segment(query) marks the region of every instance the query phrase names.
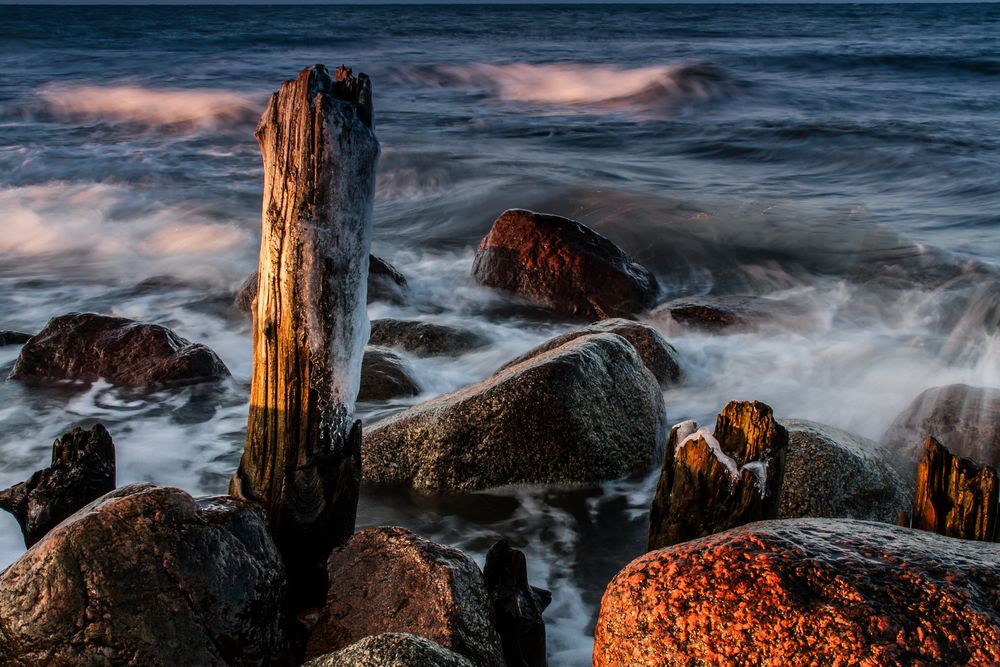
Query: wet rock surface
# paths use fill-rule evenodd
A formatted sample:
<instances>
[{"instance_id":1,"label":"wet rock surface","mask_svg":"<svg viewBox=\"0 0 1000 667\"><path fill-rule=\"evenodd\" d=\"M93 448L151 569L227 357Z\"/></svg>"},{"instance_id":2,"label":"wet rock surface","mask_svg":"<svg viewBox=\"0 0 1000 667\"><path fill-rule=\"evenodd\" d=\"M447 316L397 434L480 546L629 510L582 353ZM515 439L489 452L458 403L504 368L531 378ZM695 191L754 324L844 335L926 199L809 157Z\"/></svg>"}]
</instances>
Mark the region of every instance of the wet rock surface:
<instances>
[{"instance_id":1,"label":"wet rock surface","mask_svg":"<svg viewBox=\"0 0 1000 667\"><path fill-rule=\"evenodd\" d=\"M784 302L755 296L712 296L677 299L658 306L647 316L652 320L665 326L667 331L677 328L690 329L719 334L726 334L757 330L764 326L792 320L801 315L794 307Z\"/></svg>"},{"instance_id":2,"label":"wet rock surface","mask_svg":"<svg viewBox=\"0 0 1000 667\"><path fill-rule=\"evenodd\" d=\"M540 354L560 346L579 337L595 333L613 333L621 336L631 343L646 366L653 374L663 387L679 382L683 377L677 352L656 329L642 323L620 318L613 318L598 322L556 337L536 347L504 365L500 370L519 364Z\"/></svg>"},{"instance_id":3,"label":"wet rock surface","mask_svg":"<svg viewBox=\"0 0 1000 667\"><path fill-rule=\"evenodd\" d=\"M517 483L575 482L611 479L648 468L665 434L663 398L657 381L640 360L632 345L618 335L602 333L582 336L475 384L416 406L373 425L366 433L362 450L364 479L373 483L410 486L420 489L472 490Z\"/></svg>"},{"instance_id":4,"label":"wet rock surface","mask_svg":"<svg viewBox=\"0 0 1000 667\"><path fill-rule=\"evenodd\" d=\"M958 457L968 458L995 468L1000 467L1000 389L956 384L928 389L915 398L910 405L897 416L883 437L882 444L897 456L900 468L911 475L923 451L923 445L928 435L945 444Z\"/></svg>"},{"instance_id":5,"label":"wet rock surface","mask_svg":"<svg viewBox=\"0 0 1000 667\"><path fill-rule=\"evenodd\" d=\"M35 383L49 383L61 381L93 382L101 378L117 385L131 387L176 386L223 379L230 376L228 369L215 353L206 346L188 341L163 326L92 313L70 313L50 320L42 331L25 344L8 378Z\"/></svg>"},{"instance_id":6,"label":"wet rock surface","mask_svg":"<svg viewBox=\"0 0 1000 667\"><path fill-rule=\"evenodd\" d=\"M659 289L656 278L611 241L578 222L558 216L512 208L499 216L477 250L473 270L474 277L482 285L512 292L562 315L591 320L631 316L649 309L655 304Z\"/></svg>"},{"instance_id":7,"label":"wet rock surface","mask_svg":"<svg viewBox=\"0 0 1000 667\"><path fill-rule=\"evenodd\" d=\"M421 390L417 380L402 357L387 349L378 347L370 347L365 350L362 362L360 387L358 401L377 401L417 395Z\"/></svg>"},{"instance_id":8,"label":"wet rock surface","mask_svg":"<svg viewBox=\"0 0 1000 667\"><path fill-rule=\"evenodd\" d=\"M918 466L916 488L913 505L912 526L916 528L956 538L994 542L1000 539L998 534L1000 483L997 470L954 455L932 437L928 437L924 445L924 452Z\"/></svg>"},{"instance_id":9,"label":"wet rock surface","mask_svg":"<svg viewBox=\"0 0 1000 667\"><path fill-rule=\"evenodd\" d=\"M777 508L777 518L793 518L816 517L858 519L894 523L901 512L909 512L912 499L912 484L907 484L889 463L879 446L874 442L832 427L805 420L782 420L789 434L789 442L786 450L784 478Z\"/></svg>"},{"instance_id":10,"label":"wet rock surface","mask_svg":"<svg viewBox=\"0 0 1000 667\"><path fill-rule=\"evenodd\" d=\"M187 665L230 667L281 664L286 651L283 610L286 581L284 567L257 509L228 497L194 499L181 490L142 484L123 487L97 500L61 524L0 575L0 664L16 667L108 664L151 667Z\"/></svg>"},{"instance_id":11,"label":"wet rock surface","mask_svg":"<svg viewBox=\"0 0 1000 667\"><path fill-rule=\"evenodd\" d=\"M388 318L371 321L370 345L399 348L418 356L458 355L486 347L490 341L483 336L472 331L451 326L415 320L403 320Z\"/></svg>"},{"instance_id":12,"label":"wet rock surface","mask_svg":"<svg viewBox=\"0 0 1000 667\"><path fill-rule=\"evenodd\" d=\"M646 554L632 562L615 577L604 593L595 633L594 666L724 664L845 664L890 665L931 664L993 664L1000 660L1000 545L961 541L910 529L853 520L797 519L756 523Z\"/></svg>"},{"instance_id":13,"label":"wet rock surface","mask_svg":"<svg viewBox=\"0 0 1000 667\"><path fill-rule=\"evenodd\" d=\"M342 649L365 637L388 632L411 633L428 639L467 658L475 665L485 667L504 667L503 654L493 621L493 612L483 575L474 561L460 551L422 538L403 528L381 527L359 531L343 546L334 550L328 561L329 590L326 602L309 637L305 656L311 658Z\"/></svg>"},{"instance_id":14,"label":"wet rock surface","mask_svg":"<svg viewBox=\"0 0 1000 667\"><path fill-rule=\"evenodd\" d=\"M310 660L302 667L475 667L473 663L459 654L444 648L428 639L407 633L384 633L364 638L345 648Z\"/></svg>"},{"instance_id":15,"label":"wet rock surface","mask_svg":"<svg viewBox=\"0 0 1000 667\"><path fill-rule=\"evenodd\" d=\"M727 404L717 419L713 434L689 421L673 426L650 513L647 549L653 550L758 520L775 517L782 484L788 435L785 429L775 421L771 408L764 403L734 401Z\"/></svg>"},{"instance_id":16,"label":"wet rock surface","mask_svg":"<svg viewBox=\"0 0 1000 667\"><path fill-rule=\"evenodd\" d=\"M17 331L7 330L0 330L0 347L11 345L18 345L26 343L32 336L32 334Z\"/></svg>"},{"instance_id":17,"label":"wet rock surface","mask_svg":"<svg viewBox=\"0 0 1000 667\"><path fill-rule=\"evenodd\" d=\"M87 430L77 427L53 442L51 465L35 473L27 480L0 492L0 507L12 513L20 525L27 547L31 547L54 527L86 505L115 488L116 481L115 449L111 436L100 423Z\"/></svg>"},{"instance_id":18,"label":"wet rock surface","mask_svg":"<svg viewBox=\"0 0 1000 667\"><path fill-rule=\"evenodd\" d=\"M487 553L483 573L493 606L497 630L500 638L507 667L543 667L547 664L544 620L541 614L551 601L551 592L531 587L528 582L526 559L523 552L512 548L506 540L500 540Z\"/></svg>"}]
</instances>

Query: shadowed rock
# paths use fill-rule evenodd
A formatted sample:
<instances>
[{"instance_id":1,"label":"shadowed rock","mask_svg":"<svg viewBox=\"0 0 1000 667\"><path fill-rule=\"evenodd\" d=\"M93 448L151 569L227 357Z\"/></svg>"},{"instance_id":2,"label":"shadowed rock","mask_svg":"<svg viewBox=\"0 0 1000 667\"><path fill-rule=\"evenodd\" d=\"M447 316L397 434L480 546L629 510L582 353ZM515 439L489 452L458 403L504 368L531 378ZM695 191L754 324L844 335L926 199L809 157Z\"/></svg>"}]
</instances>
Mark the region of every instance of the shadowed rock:
<instances>
[{"instance_id":1,"label":"shadowed rock","mask_svg":"<svg viewBox=\"0 0 1000 667\"><path fill-rule=\"evenodd\" d=\"M785 429L774 420L771 408L763 403L734 401L727 404L717 419L714 434L690 421L673 426L650 513L647 549L652 550L721 531L753 521L775 517L781 488L788 435Z\"/></svg>"},{"instance_id":2,"label":"shadowed rock","mask_svg":"<svg viewBox=\"0 0 1000 667\"><path fill-rule=\"evenodd\" d=\"M42 331L25 344L8 378L35 383L66 381L92 382L102 378L114 384L131 387L156 386L175 386L229 378L229 371L216 354L204 345L192 343L163 326L92 313L70 313L50 320Z\"/></svg>"},{"instance_id":3,"label":"shadowed rock","mask_svg":"<svg viewBox=\"0 0 1000 667\"><path fill-rule=\"evenodd\" d=\"M27 547L31 547L55 526L86 505L115 488L116 480L115 451L111 436L100 423L87 430L77 427L53 442L51 466L35 473L27 480L0 492L0 507L14 515L20 525Z\"/></svg>"},{"instance_id":4,"label":"shadowed rock","mask_svg":"<svg viewBox=\"0 0 1000 667\"><path fill-rule=\"evenodd\" d=\"M640 360L632 345L618 335L602 333L582 336L473 385L416 406L376 424L366 432L362 450L364 479L373 483L410 486L421 489L471 490L516 483L545 483L606 480L647 469L664 436L663 396L656 380Z\"/></svg>"},{"instance_id":5,"label":"shadowed rock","mask_svg":"<svg viewBox=\"0 0 1000 667\"><path fill-rule=\"evenodd\" d=\"M853 520L799 519L756 523L653 552L634 560L615 577L604 593L595 630L593 666L725 664L756 665L935 665L998 664L1000 653L1000 545L968 542L888 525Z\"/></svg>"},{"instance_id":6,"label":"shadowed rock","mask_svg":"<svg viewBox=\"0 0 1000 667\"><path fill-rule=\"evenodd\" d=\"M365 351L362 363L360 387L358 401L377 401L417 395L421 390L419 384L402 358L389 350L383 348L369 347Z\"/></svg>"},{"instance_id":7,"label":"shadowed rock","mask_svg":"<svg viewBox=\"0 0 1000 667\"><path fill-rule=\"evenodd\" d=\"M288 664L284 615L286 581L284 567L257 508L228 497L195 500L179 489L134 484L109 493L63 522L0 575L0 664L12 667L113 664L155 667L194 665L209 667L244 667Z\"/></svg>"},{"instance_id":8,"label":"shadowed rock","mask_svg":"<svg viewBox=\"0 0 1000 667\"><path fill-rule=\"evenodd\" d=\"M933 437L928 437L924 444L924 453L918 466L917 481L913 507L912 524L915 528L957 538L992 542L998 540L998 497L1000 493L1000 480L995 469L953 455Z\"/></svg>"},{"instance_id":9,"label":"shadowed rock","mask_svg":"<svg viewBox=\"0 0 1000 667\"><path fill-rule=\"evenodd\" d=\"M528 582L526 561L523 552L511 548L507 540L499 540L487 553L483 572L493 605L498 633L500 638L507 667L546 667L545 627L542 613L551 601L551 592L531 587Z\"/></svg>"},{"instance_id":10,"label":"shadowed rock","mask_svg":"<svg viewBox=\"0 0 1000 667\"><path fill-rule=\"evenodd\" d=\"M764 326L793 321L802 317L802 313L795 307L785 302L754 296L710 296L678 299L658 306L647 316L672 333L674 329L690 329L719 334L726 334L757 330Z\"/></svg>"},{"instance_id":11,"label":"shadowed rock","mask_svg":"<svg viewBox=\"0 0 1000 667\"><path fill-rule=\"evenodd\" d=\"M402 320L388 318L372 321L369 344L373 345L399 348L419 356L458 355L482 348L489 344L489 340L483 336L472 331L451 326L414 320Z\"/></svg>"},{"instance_id":12,"label":"shadowed rock","mask_svg":"<svg viewBox=\"0 0 1000 667\"><path fill-rule=\"evenodd\" d=\"M25 344L32 336L32 334L8 330L0 330L0 347L10 345Z\"/></svg>"},{"instance_id":13,"label":"shadowed rock","mask_svg":"<svg viewBox=\"0 0 1000 667\"><path fill-rule=\"evenodd\" d=\"M502 366L499 371L519 364L540 354L560 346L578 337L596 333L613 333L621 336L630 342L636 350L645 365L653 374L663 387L679 382L683 376L677 351L666 341L660 333L650 326L622 318L615 318L601 321L556 337L542 344Z\"/></svg>"},{"instance_id":14,"label":"shadowed rock","mask_svg":"<svg viewBox=\"0 0 1000 667\"><path fill-rule=\"evenodd\" d=\"M499 216L477 250L473 270L475 278L484 286L510 291L562 315L591 320L631 316L649 309L655 304L659 289L656 278L611 241L578 222L566 218L512 208Z\"/></svg>"},{"instance_id":15,"label":"shadowed rock","mask_svg":"<svg viewBox=\"0 0 1000 667\"><path fill-rule=\"evenodd\" d=\"M305 656L311 658L342 649L367 636L390 632L404 632L424 637L471 660L475 665L485 667L504 667L503 655L494 625L489 595L482 574L474 561L458 550L431 542L401 528L381 527L360 531L330 555L327 568L330 585L325 604L309 637Z\"/></svg>"},{"instance_id":16,"label":"shadowed rock","mask_svg":"<svg viewBox=\"0 0 1000 667\"><path fill-rule=\"evenodd\" d=\"M364 638L341 650L318 657L305 663L302 667L475 667L473 663L459 654L444 648L431 640L408 633L383 633Z\"/></svg>"}]
</instances>

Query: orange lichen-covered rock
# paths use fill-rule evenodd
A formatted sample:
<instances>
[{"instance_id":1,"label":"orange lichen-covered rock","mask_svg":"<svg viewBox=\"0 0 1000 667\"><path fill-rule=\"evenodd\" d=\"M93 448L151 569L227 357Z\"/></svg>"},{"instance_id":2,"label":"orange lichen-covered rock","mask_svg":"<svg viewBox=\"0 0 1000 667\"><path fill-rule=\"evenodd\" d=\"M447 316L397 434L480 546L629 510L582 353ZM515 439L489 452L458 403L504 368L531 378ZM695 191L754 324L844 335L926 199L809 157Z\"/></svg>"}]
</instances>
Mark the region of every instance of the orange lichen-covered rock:
<instances>
[{"instance_id":1,"label":"orange lichen-covered rock","mask_svg":"<svg viewBox=\"0 0 1000 667\"><path fill-rule=\"evenodd\" d=\"M655 277L611 241L578 222L558 216L511 208L500 215L478 248L473 269L474 276L483 285L513 292L563 315L592 320L630 316L654 306L659 290Z\"/></svg>"},{"instance_id":2,"label":"orange lichen-covered rock","mask_svg":"<svg viewBox=\"0 0 1000 667\"><path fill-rule=\"evenodd\" d=\"M594 667L613 667L724 664L808 665L996 664L1000 661L1000 545L975 543L883 524L851 520L799 519L755 523L646 554L632 562L613 579L604 594L595 631Z\"/></svg>"}]
</instances>

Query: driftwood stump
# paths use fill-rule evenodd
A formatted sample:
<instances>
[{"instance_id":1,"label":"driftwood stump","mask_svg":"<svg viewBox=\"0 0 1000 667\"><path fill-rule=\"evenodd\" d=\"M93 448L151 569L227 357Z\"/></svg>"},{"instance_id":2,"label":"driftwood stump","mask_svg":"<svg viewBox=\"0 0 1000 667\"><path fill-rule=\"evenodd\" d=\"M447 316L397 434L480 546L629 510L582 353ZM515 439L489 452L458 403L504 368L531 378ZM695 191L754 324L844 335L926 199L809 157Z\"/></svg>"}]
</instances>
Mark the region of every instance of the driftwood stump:
<instances>
[{"instance_id":1,"label":"driftwood stump","mask_svg":"<svg viewBox=\"0 0 1000 667\"><path fill-rule=\"evenodd\" d=\"M998 541L998 495L1000 491L1000 483L996 469L954 455L933 437L928 437L924 444L924 451L918 467L913 513L913 528L924 530L956 538L983 541Z\"/></svg>"},{"instance_id":2,"label":"driftwood stump","mask_svg":"<svg viewBox=\"0 0 1000 667\"><path fill-rule=\"evenodd\" d=\"M373 129L370 79L342 67L332 77L323 65L305 69L273 94L256 130L265 168L262 232L257 299L254 310L254 364L247 438L239 468L230 485L230 494L259 502L266 511L269 527L288 568L295 605L321 604L326 592L324 563L332 548L341 544L354 532L360 475L361 423L353 421L363 350L369 331L366 304L372 206L379 145Z\"/></svg>"}]
</instances>

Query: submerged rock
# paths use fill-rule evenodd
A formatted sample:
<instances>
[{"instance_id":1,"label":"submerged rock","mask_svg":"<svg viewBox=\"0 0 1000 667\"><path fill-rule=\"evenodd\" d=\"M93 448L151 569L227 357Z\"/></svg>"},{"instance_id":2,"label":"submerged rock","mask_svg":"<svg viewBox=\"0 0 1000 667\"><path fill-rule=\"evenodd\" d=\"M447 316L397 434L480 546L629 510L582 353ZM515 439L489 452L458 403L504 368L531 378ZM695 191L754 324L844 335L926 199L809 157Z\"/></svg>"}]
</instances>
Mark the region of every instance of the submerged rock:
<instances>
[{"instance_id":1,"label":"submerged rock","mask_svg":"<svg viewBox=\"0 0 1000 667\"><path fill-rule=\"evenodd\" d=\"M405 362L400 356L387 349L369 346L365 351L362 362L360 385L358 401L378 401L418 395L422 389Z\"/></svg>"},{"instance_id":2,"label":"submerged rock","mask_svg":"<svg viewBox=\"0 0 1000 667\"><path fill-rule=\"evenodd\" d=\"M478 333L457 327L415 320L403 320L386 318L372 321L369 344L373 345L399 348L419 356L460 355L489 345L489 340Z\"/></svg>"},{"instance_id":3,"label":"submerged rock","mask_svg":"<svg viewBox=\"0 0 1000 667\"><path fill-rule=\"evenodd\" d=\"M614 318L601 321L556 337L542 344L502 366L499 371L519 364L549 350L556 348L576 338L595 333L613 333L621 336L630 342L636 350L644 364L653 374L663 387L679 382L683 376L677 351L670 345L656 329L645 324L621 318Z\"/></svg>"},{"instance_id":4,"label":"submerged rock","mask_svg":"<svg viewBox=\"0 0 1000 667\"><path fill-rule=\"evenodd\" d=\"M483 381L408 409L372 426L364 435L362 471L365 481L427 489L473 490L509 484L594 481L615 478L647 468L663 440L665 421L662 393L656 380L640 360L632 345L620 336L605 333L585 335L500 372Z\"/></svg>"},{"instance_id":5,"label":"submerged rock","mask_svg":"<svg viewBox=\"0 0 1000 667\"><path fill-rule=\"evenodd\" d=\"M52 446L52 459L49 467L36 472L27 480L0 492L0 508L12 513L20 525L27 547L31 547L54 527L86 505L115 488L116 481L115 449L111 436L100 423L88 430L78 427L56 439Z\"/></svg>"},{"instance_id":6,"label":"submerged rock","mask_svg":"<svg viewBox=\"0 0 1000 667\"><path fill-rule=\"evenodd\" d=\"M384 633L364 638L345 648L310 660L302 667L475 667L473 663L461 655L445 648L428 639L407 633Z\"/></svg>"},{"instance_id":7,"label":"submerged rock","mask_svg":"<svg viewBox=\"0 0 1000 667\"><path fill-rule=\"evenodd\" d=\"M25 343L32 338L32 334L8 330L0 330L0 347L10 345L17 345Z\"/></svg>"},{"instance_id":8,"label":"submerged rock","mask_svg":"<svg viewBox=\"0 0 1000 667\"><path fill-rule=\"evenodd\" d=\"M578 222L566 218L512 208L499 216L477 250L473 270L474 276L482 285L510 291L563 315L592 320L631 316L652 308L660 291L655 277L611 241Z\"/></svg>"},{"instance_id":9,"label":"submerged rock","mask_svg":"<svg viewBox=\"0 0 1000 667\"><path fill-rule=\"evenodd\" d=\"M407 280L401 273L385 260L371 254L369 258L369 270L367 284L367 302L384 301L401 304L407 301ZM244 280L233 299L233 305L240 311L251 312L258 290L258 272L255 271Z\"/></svg>"},{"instance_id":10,"label":"submerged rock","mask_svg":"<svg viewBox=\"0 0 1000 667\"><path fill-rule=\"evenodd\" d=\"M760 665L815 664L909 665L916 664L997 664L1000 653L1000 545L965 542L905 528L853 520L799 519L761 522L649 553L627 565L605 590L595 631L594 667L633 665L750 664Z\"/></svg>"},{"instance_id":11,"label":"submerged rock","mask_svg":"<svg viewBox=\"0 0 1000 667\"><path fill-rule=\"evenodd\" d=\"M163 326L92 313L70 313L50 320L42 331L25 344L10 374L8 379L35 382L81 381L92 382L102 378L117 385L132 387L153 386L174 386L229 378L229 371L216 354L206 346L188 341Z\"/></svg>"},{"instance_id":12,"label":"submerged rock","mask_svg":"<svg viewBox=\"0 0 1000 667\"><path fill-rule=\"evenodd\" d=\"M898 457L900 467L911 475L922 453L925 440L929 436L947 444L948 448L959 457L967 458L1000 469L1000 389L957 384L931 388L920 394L896 418L882 438L883 445Z\"/></svg>"},{"instance_id":13,"label":"submerged rock","mask_svg":"<svg viewBox=\"0 0 1000 667\"><path fill-rule=\"evenodd\" d=\"M913 506L912 524L914 528L962 539L996 542L1000 537L998 533L1000 484L997 470L951 454L944 446L932 437L928 437L924 445L924 453L918 466L917 480Z\"/></svg>"},{"instance_id":14,"label":"submerged rock","mask_svg":"<svg viewBox=\"0 0 1000 667\"><path fill-rule=\"evenodd\" d=\"M690 421L673 426L650 513L647 549L653 550L758 520L775 517L783 479L788 433L775 420L770 407L761 402L732 402L727 404L717 419L714 434Z\"/></svg>"},{"instance_id":15,"label":"submerged rock","mask_svg":"<svg viewBox=\"0 0 1000 667\"><path fill-rule=\"evenodd\" d=\"M785 471L777 509L777 518L823 517L830 518L849 518L894 523L900 513L909 511L912 498L912 486L905 483L885 458L883 450L874 442L832 427L804 420L783 420L790 436L785 459Z\"/></svg>"},{"instance_id":16,"label":"submerged rock","mask_svg":"<svg viewBox=\"0 0 1000 667\"><path fill-rule=\"evenodd\" d=\"M16 667L117 664L150 667L197 665L207 667L260 666L282 664L287 649L283 612L286 578L284 567L258 509L229 497L196 500L181 490L143 484L124 487L106 495L63 522L0 575L0 664Z\"/></svg>"},{"instance_id":17,"label":"submerged rock","mask_svg":"<svg viewBox=\"0 0 1000 667\"><path fill-rule=\"evenodd\" d=\"M520 550L512 549L506 540L499 540L487 553L483 572L494 610L497 629L503 649L504 657L508 667L545 667L547 663L546 655L545 626L542 613L551 601L551 592L531 587L528 582L526 559Z\"/></svg>"},{"instance_id":18,"label":"submerged rock","mask_svg":"<svg viewBox=\"0 0 1000 667\"><path fill-rule=\"evenodd\" d=\"M652 320L664 326L668 332L675 328L692 329L713 333L735 333L758 330L763 326L791 320L801 317L801 313L793 306L785 302L754 296L714 296L678 299L658 306L647 316Z\"/></svg>"},{"instance_id":19,"label":"submerged rock","mask_svg":"<svg viewBox=\"0 0 1000 667\"><path fill-rule=\"evenodd\" d=\"M365 637L388 632L413 634L432 640L442 647L463 655L479 667L504 667L503 654L493 621L490 599L483 576L475 562L459 550L431 542L402 528L380 527L359 531L343 546L334 550L329 559L327 571L330 584L326 602L308 639L306 656L311 658L342 649Z\"/></svg>"}]
</instances>

